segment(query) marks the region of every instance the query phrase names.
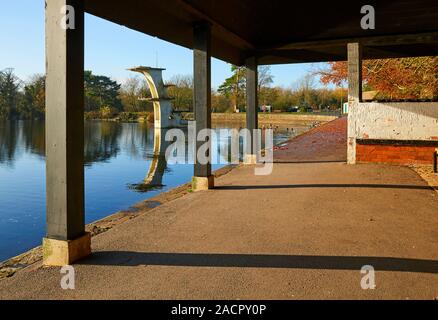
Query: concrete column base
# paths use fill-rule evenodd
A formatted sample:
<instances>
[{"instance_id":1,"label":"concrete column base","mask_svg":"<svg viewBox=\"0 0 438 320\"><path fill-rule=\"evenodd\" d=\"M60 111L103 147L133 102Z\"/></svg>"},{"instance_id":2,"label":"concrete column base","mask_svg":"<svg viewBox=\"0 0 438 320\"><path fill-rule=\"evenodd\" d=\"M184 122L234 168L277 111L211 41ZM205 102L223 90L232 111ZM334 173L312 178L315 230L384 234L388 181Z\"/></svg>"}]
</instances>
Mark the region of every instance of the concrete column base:
<instances>
[{"instance_id":1,"label":"concrete column base","mask_svg":"<svg viewBox=\"0 0 438 320\"><path fill-rule=\"evenodd\" d=\"M349 137L348 139L347 152L347 164L356 164L356 138L352 137Z\"/></svg>"},{"instance_id":2,"label":"concrete column base","mask_svg":"<svg viewBox=\"0 0 438 320\"><path fill-rule=\"evenodd\" d=\"M257 155L255 154L246 154L244 158L244 164L247 165L252 165L257 164Z\"/></svg>"},{"instance_id":3,"label":"concrete column base","mask_svg":"<svg viewBox=\"0 0 438 320\"><path fill-rule=\"evenodd\" d=\"M76 239L72 240L59 240L47 238L43 238L43 265L48 266L62 266L69 265L91 254L91 233L85 233L84 235Z\"/></svg>"},{"instance_id":4,"label":"concrete column base","mask_svg":"<svg viewBox=\"0 0 438 320\"><path fill-rule=\"evenodd\" d=\"M212 174L211 176L205 177L200 177L194 176L192 179L192 189L193 191L197 191L208 190L214 188L214 177Z\"/></svg>"}]
</instances>

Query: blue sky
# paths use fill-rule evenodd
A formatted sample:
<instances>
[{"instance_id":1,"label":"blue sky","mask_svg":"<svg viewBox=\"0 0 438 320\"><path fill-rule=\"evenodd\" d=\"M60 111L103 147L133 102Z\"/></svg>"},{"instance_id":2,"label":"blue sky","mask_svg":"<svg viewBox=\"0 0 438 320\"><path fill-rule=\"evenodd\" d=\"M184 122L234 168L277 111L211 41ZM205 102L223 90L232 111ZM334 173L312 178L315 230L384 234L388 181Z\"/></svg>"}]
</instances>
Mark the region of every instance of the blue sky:
<instances>
[{"instance_id":1,"label":"blue sky","mask_svg":"<svg viewBox=\"0 0 438 320\"><path fill-rule=\"evenodd\" d=\"M158 56L158 66L167 69L164 74L165 80L176 74L192 74L193 63L191 51L187 49L135 31L87 14L86 18L85 45L85 68L91 70L95 73L106 75L120 82L133 75L127 68L141 65L156 66ZM0 37L1 41L0 58L0 70L7 68L14 68L15 72L22 80L26 80L35 73L44 73L45 64L44 41L44 0L0 0ZM319 68L317 64L272 65L271 70L274 77L274 85L289 87L309 71ZM212 84L216 89L230 74L230 65L214 58L212 64Z\"/></svg>"}]
</instances>

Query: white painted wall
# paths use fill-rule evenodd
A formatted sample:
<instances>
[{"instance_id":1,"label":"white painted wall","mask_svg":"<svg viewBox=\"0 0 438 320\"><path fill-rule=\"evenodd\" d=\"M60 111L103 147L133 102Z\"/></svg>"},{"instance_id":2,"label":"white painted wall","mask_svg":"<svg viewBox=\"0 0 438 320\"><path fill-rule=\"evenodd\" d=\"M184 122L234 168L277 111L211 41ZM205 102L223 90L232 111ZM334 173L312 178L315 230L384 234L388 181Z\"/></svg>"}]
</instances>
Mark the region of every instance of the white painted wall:
<instances>
[{"instance_id":1,"label":"white painted wall","mask_svg":"<svg viewBox=\"0 0 438 320\"><path fill-rule=\"evenodd\" d=\"M356 139L380 139L403 140L438 140L438 102L406 102L382 103L372 102L370 103L354 103L350 105L348 119L348 163L355 163L356 157Z\"/></svg>"}]
</instances>

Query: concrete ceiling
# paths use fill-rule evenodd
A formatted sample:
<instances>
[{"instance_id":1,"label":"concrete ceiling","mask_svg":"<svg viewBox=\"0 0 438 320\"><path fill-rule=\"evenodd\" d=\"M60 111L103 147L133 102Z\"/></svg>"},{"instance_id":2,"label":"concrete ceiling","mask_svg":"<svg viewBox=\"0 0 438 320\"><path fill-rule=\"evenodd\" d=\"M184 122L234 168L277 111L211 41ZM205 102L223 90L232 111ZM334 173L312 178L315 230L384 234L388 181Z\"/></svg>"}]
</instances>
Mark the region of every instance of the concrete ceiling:
<instances>
[{"instance_id":1,"label":"concrete ceiling","mask_svg":"<svg viewBox=\"0 0 438 320\"><path fill-rule=\"evenodd\" d=\"M438 0L367 1L349 0L316 2L312 1L257 0L84 0L86 12L136 30L188 48L192 48L193 36L192 26L196 21L207 20L212 24L212 56L240 66L248 55L258 55L260 64L269 64L332 61L346 60L346 43L356 41L364 44L364 58L383 58L413 56L438 55ZM360 8L365 4L373 5L376 12L376 30L363 30L360 26L361 15Z\"/></svg>"}]
</instances>

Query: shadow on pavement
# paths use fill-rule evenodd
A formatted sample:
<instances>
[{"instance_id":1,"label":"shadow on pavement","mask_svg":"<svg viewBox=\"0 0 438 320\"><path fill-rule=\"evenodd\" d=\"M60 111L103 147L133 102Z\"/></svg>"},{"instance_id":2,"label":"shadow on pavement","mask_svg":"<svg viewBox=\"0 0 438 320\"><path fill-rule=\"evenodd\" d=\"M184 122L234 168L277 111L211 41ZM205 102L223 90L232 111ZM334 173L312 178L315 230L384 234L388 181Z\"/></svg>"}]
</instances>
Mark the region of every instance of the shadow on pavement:
<instances>
[{"instance_id":1,"label":"shadow on pavement","mask_svg":"<svg viewBox=\"0 0 438 320\"><path fill-rule=\"evenodd\" d=\"M433 190L437 187L430 186L414 185L404 185L382 184L293 184L289 185L252 185L246 186L242 185L222 186L217 186L213 189L218 190L240 190L263 189L290 189L313 188L361 188L384 189L410 189L429 190Z\"/></svg>"},{"instance_id":2,"label":"shadow on pavement","mask_svg":"<svg viewBox=\"0 0 438 320\"><path fill-rule=\"evenodd\" d=\"M201 267L228 267L251 268L279 268L302 269L350 270L360 270L365 265L372 265L376 271L418 272L423 273L438 273L438 261L434 260L430 260L399 258L390 257L338 256L317 256L295 255L271 255L249 254L211 254L189 253L152 253L117 251L103 251L94 253L91 257L78 264L91 265L130 266L149 265L172 266Z\"/></svg>"}]
</instances>

